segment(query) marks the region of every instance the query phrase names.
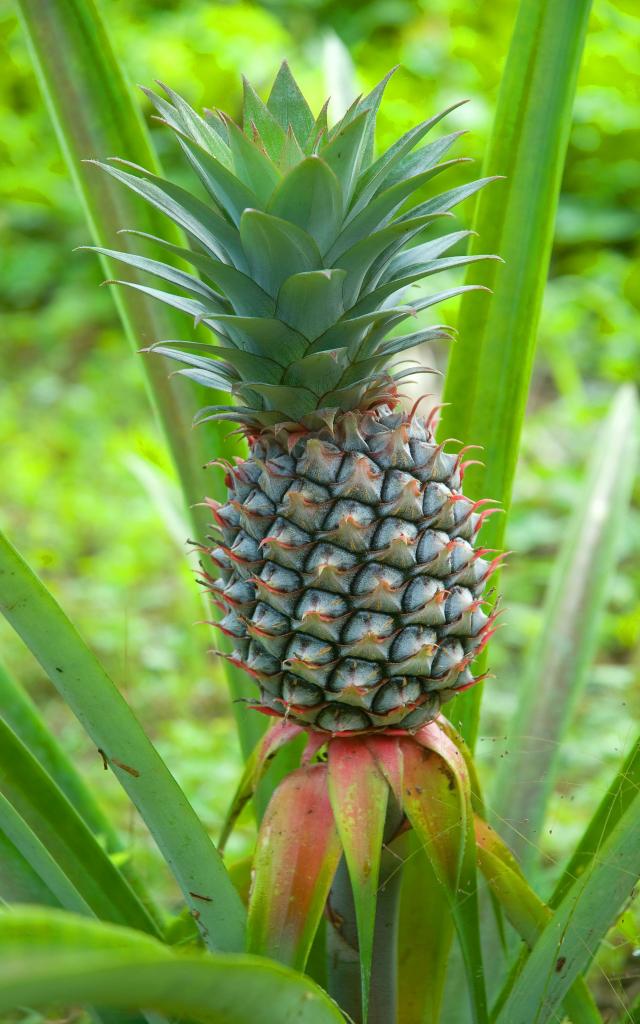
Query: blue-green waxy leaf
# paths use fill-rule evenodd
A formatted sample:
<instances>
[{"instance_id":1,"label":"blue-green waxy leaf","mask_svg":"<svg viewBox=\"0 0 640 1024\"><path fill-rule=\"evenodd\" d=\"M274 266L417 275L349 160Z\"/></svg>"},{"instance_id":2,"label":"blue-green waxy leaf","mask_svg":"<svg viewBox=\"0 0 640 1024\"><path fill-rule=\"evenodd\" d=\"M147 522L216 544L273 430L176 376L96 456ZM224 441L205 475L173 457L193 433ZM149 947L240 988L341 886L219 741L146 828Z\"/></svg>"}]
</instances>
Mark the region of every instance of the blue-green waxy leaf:
<instances>
[{"instance_id":1,"label":"blue-green waxy leaf","mask_svg":"<svg viewBox=\"0 0 640 1024\"><path fill-rule=\"evenodd\" d=\"M264 207L268 204L270 196L280 180L280 173L268 155L250 141L236 124L229 118L223 115L229 134L229 143L235 171L239 178L258 198L260 204Z\"/></svg>"},{"instance_id":2,"label":"blue-green waxy leaf","mask_svg":"<svg viewBox=\"0 0 640 1024\"><path fill-rule=\"evenodd\" d=\"M327 254L327 262L338 265L341 254L370 234L384 226L395 212L400 208L407 198L438 174L459 161L450 161L422 173L385 189L373 198L371 202L351 221L344 228ZM425 204L420 204L399 220L407 220L434 212L439 212L446 207L436 205L427 209ZM438 199L429 201L437 205Z\"/></svg>"},{"instance_id":3,"label":"blue-green waxy leaf","mask_svg":"<svg viewBox=\"0 0 640 1024\"><path fill-rule=\"evenodd\" d=\"M398 68L396 64L366 96L357 102L357 112L365 111L369 112L369 119L365 139L362 161L364 166L369 165L373 156L374 138L377 112L387 84Z\"/></svg>"},{"instance_id":4,"label":"blue-green waxy leaf","mask_svg":"<svg viewBox=\"0 0 640 1024\"><path fill-rule=\"evenodd\" d=\"M179 370L176 372L184 377L197 383L204 387L229 393L233 393L233 386L230 382L228 374L224 374L221 369L210 369L188 368Z\"/></svg>"},{"instance_id":5,"label":"blue-green waxy leaf","mask_svg":"<svg viewBox=\"0 0 640 1024\"><path fill-rule=\"evenodd\" d=\"M82 248L102 254L123 263L137 268L151 275L174 284L193 295L201 296L206 302L212 303L213 308L225 308L226 300L224 296L207 285L199 279L172 266L164 263L128 252L120 252L99 247L87 247Z\"/></svg>"},{"instance_id":6,"label":"blue-green waxy leaf","mask_svg":"<svg viewBox=\"0 0 640 1024\"><path fill-rule=\"evenodd\" d=\"M392 178L393 172L397 170L403 159L440 120L462 104L456 103L437 115L423 122L406 133L373 163L359 178L354 198L350 210L350 218L357 214L383 185L390 185L402 179L430 168L426 166L417 167L411 174L401 174ZM432 166L436 163L443 151L442 146L434 150L438 155L434 157ZM452 141L462 133L456 133L451 137Z\"/></svg>"},{"instance_id":7,"label":"blue-green waxy leaf","mask_svg":"<svg viewBox=\"0 0 640 1024\"><path fill-rule=\"evenodd\" d=\"M363 298L352 310L355 315L372 310L383 305L387 302L399 301L405 289L427 277L448 269L452 269L480 261L495 260L500 258L489 255L481 255L450 257L425 262L422 266L417 267L411 272L394 279L389 280L377 287Z\"/></svg>"},{"instance_id":8,"label":"blue-green waxy leaf","mask_svg":"<svg viewBox=\"0 0 640 1024\"><path fill-rule=\"evenodd\" d=\"M246 210L243 215L240 224L240 235L251 273L262 288L269 294L276 297L283 282L289 277L299 272L322 268L322 257L314 240L298 226L268 214L255 210Z\"/></svg>"},{"instance_id":9,"label":"blue-green waxy leaf","mask_svg":"<svg viewBox=\"0 0 640 1024\"><path fill-rule=\"evenodd\" d=\"M356 353L360 344L372 327L376 328L382 337L393 323L397 322L400 315L400 307L387 310L379 310L353 318L349 317L341 320L312 343L310 350L316 352L327 351L342 346L347 347L352 354ZM413 315L414 311L410 306L402 307L402 312L407 316Z\"/></svg>"},{"instance_id":10,"label":"blue-green waxy leaf","mask_svg":"<svg viewBox=\"0 0 640 1024\"><path fill-rule=\"evenodd\" d=\"M279 293L276 312L278 317L305 336L309 341L313 341L338 321L344 312L343 287L346 274L344 270L320 270L293 275L284 282Z\"/></svg>"},{"instance_id":11,"label":"blue-green waxy leaf","mask_svg":"<svg viewBox=\"0 0 640 1024\"><path fill-rule=\"evenodd\" d=\"M307 154L303 151L290 125L286 134L285 141L279 163L282 173L286 173L293 169L296 165L304 159Z\"/></svg>"},{"instance_id":12,"label":"blue-green waxy leaf","mask_svg":"<svg viewBox=\"0 0 640 1024\"><path fill-rule=\"evenodd\" d=\"M146 200L167 216L176 224L201 243L211 254L227 263L231 255L235 264L244 267L245 263L237 230L212 209L183 189L164 179L141 170L145 177L131 174L111 164L94 161L96 165Z\"/></svg>"},{"instance_id":13,"label":"blue-green waxy leaf","mask_svg":"<svg viewBox=\"0 0 640 1024\"><path fill-rule=\"evenodd\" d=\"M295 80L287 62L283 61L277 75L267 102L267 108L285 132L290 125L299 144L302 148L314 128L314 117L304 97Z\"/></svg>"},{"instance_id":14,"label":"blue-green waxy leaf","mask_svg":"<svg viewBox=\"0 0 640 1024\"><path fill-rule=\"evenodd\" d=\"M169 341L151 346L149 351L177 361L189 367L205 372L208 387L220 386L222 390L230 391L232 385L240 379L239 375L229 363L224 363L210 357L217 352L226 352L227 350L217 349L211 346L192 343L188 348L205 350L208 355L199 355L193 352L184 350L183 343ZM217 385L212 384L212 377L217 381Z\"/></svg>"},{"instance_id":15,"label":"blue-green waxy leaf","mask_svg":"<svg viewBox=\"0 0 640 1024\"><path fill-rule=\"evenodd\" d=\"M172 244L156 236L133 230L129 230L123 233L136 235L160 246L196 268L205 277L218 286L224 293L236 313L241 316L271 316L275 308L275 300L265 292L249 277L232 266L206 254Z\"/></svg>"},{"instance_id":16,"label":"blue-green waxy leaf","mask_svg":"<svg viewBox=\"0 0 640 1024\"><path fill-rule=\"evenodd\" d=\"M206 303L197 299L189 298L125 280L115 280L107 283L130 288L152 297L191 316L197 321L202 321L219 313L226 313L228 308L227 303L220 303L216 300L208 299Z\"/></svg>"},{"instance_id":17,"label":"blue-green waxy leaf","mask_svg":"<svg viewBox=\"0 0 640 1024\"><path fill-rule=\"evenodd\" d=\"M440 138L428 144L413 152L407 154L391 171L386 179L385 184L388 186L423 172L435 166L465 132L460 130Z\"/></svg>"},{"instance_id":18,"label":"blue-green waxy leaf","mask_svg":"<svg viewBox=\"0 0 640 1024\"><path fill-rule=\"evenodd\" d=\"M436 213L442 213L447 212L491 182L498 180L500 176L493 176L480 179L449 190L420 204L398 218L400 222L418 217Z\"/></svg>"},{"instance_id":19,"label":"blue-green waxy leaf","mask_svg":"<svg viewBox=\"0 0 640 1024\"><path fill-rule=\"evenodd\" d=\"M187 345L191 349L198 348L199 352L185 351L173 346L179 346L180 342L168 342L163 344L154 345L151 350L158 354L169 357L231 383L246 379L251 379L252 373L257 374L266 381L278 382L282 373L282 367L273 361L233 346L224 347Z\"/></svg>"},{"instance_id":20,"label":"blue-green waxy leaf","mask_svg":"<svg viewBox=\"0 0 640 1024\"><path fill-rule=\"evenodd\" d=\"M327 144L322 147L320 153L322 160L326 162L335 174L340 182L345 210L348 206L354 190L366 140L366 135L369 116L368 112L362 112L348 124L337 132Z\"/></svg>"},{"instance_id":21,"label":"blue-green waxy leaf","mask_svg":"<svg viewBox=\"0 0 640 1024\"><path fill-rule=\"evenodd\" d=\"M328 130L328 123L327 119L329 100L326 100L316 118L314 125L304 146L305 153L309 154L317 152Z\"/></svg>"},{"instance_id":22,"label":"blue-green waxy leaf","mask_svg":"<svg viewBox=\"0 0 640 1024\"><path fill-rule=\"evenodd\" d=\"M395 336L375 347L377 359L381 356L387 357L409 350L425 343L442 340L452 340L455 335L453 329L443 325L437 325L419 330L405 335Z\"/></svg>"},{"instance_id":23,"label":"blue-green waxy leaf","mask_svg":"<svg viewBox=\"0 0 640 1024\"><path fill-rule=\"evenodd\" d=\"M223 315L210 318L206 323L219 332L223 332L234 344L248 352L254 352L258 355L269 358L283 367L287 367L291 362L303 354L307 346L306 340L301 334L278 319L263 317L240 317L232 315Z\"/></svg>"},{"instance_id":24,"label":"blue-green waxy leaf","mask_svg":"<svg viewBox=\"0 0 640 1024\"><path fill-rule=\"evenodd\" d=\"M313 353L290 365L285 374L283 382L291 387L306 388L314 394L322 405L322 396L336 387L340 383L342 375L349 365L348 353L345 347L328 351Z\"/></svg>"},{"instance_id":25,"label":"blue-green waxy leaf","mask_svg":"<svg viewBox=\"0 0 640 1024\"><path fill-rule=\"evenodd\" d=\"M259 139L272 161L277 162L281 155L285 143L286 133L271 112L263 102L249 81L243 75L243 129L248 137L252 138L254 130L258 133Z\"/></svg>"},{"instance_id":26,"label":"blue-green waxy leaf","mask_svg":"<svg viewBox=\"0 0 640 1024\"><path fill-rule=\"evenodd\" d=\"M467 230L451 233L402 251L390 259L386 268L380 276L380 282L412 273L423 265L432 261L461 241L468 238L472 233Z\"/></svg>"},{"instance_id":27,"label":"blue-green waxy leaf","mask_svg":"<svg viewBox=\"0 0 640 1024\"><path fill-rule=\"evenodd\" d=\"M344 1019L333 1001L310 979L265 959L244 955L206 955L192 951L178 951L132 929L108 925L60 911L20 908L0 913L0 1013L5 1017L26 1006L46 1012L53 1006L75 1007L96 1005L110 1009L153 1011L174 1020L197 1021L206 1024L311 1024L343 1024Z\"/></svg>"},{"instance_id":28,"label":"blue-green waxy leaf","mask_svg":"<svg viewBox=\"0 0 640 1024\"><path fill-rule=\"evenodd\" d=\"M338 260L338 265L347 271L347 276L344 289L345 307L349 309L360 295L365 280L371 272L371 279L367 287L373 287L381 274L372 272L378 261L386 268L389 255L408 243L411 239L431 222L435 218L428 216L414 221L408 221L400 224L394 223L366 237L342 253Z\"/></svg>"},{"instance_id":29,"label":"blue-green waxy leaf","mask_svg":"<svg viewBox=\"0 0 640 1024\"><path fill-rule=\"evenodd\" d=\"M352 887L357 919L362 994L363 1020L367 1020L371 977L374 931L381 855L389 791L389 787L372 754L361 739L335 738L330 742L328 755L329 793L334 817L344 852Z\"/></svg>"},{"instance_id":30,"label":"blue-green waxy leaf","mask_svg":"<svg viewBox=\"0 0 640 1024\"><path fill-rule=\"evenodd\" d=\"M307 232L317 243L321 253L326 251L336 238L341 220L343 200L340 182L326 161L322 159L317 156L307 157L297 164L282 180L271 196L267 212L275 216L294 223Z\"/></svg>"},{"instance_id":31,"label":"blue-green waxy leaf","mask_svg":"<svg viewBox=\"0 0 640 1024\"><path fill-rule=\"evenodd\" d=\"M261 382L251 381L248 385L252 391L263 399L265 409L277 412L279 420L296 422L301 420L317 407L317 396L313 391L298 384L292 385L280 384L282 385L266 384Z\"/></svg>"},{"instance_id":32,"label":"blue-green waxy leaf","mask_svg":"<svg viewBox=\"0 0 640 1024\"><path fill-rule=\"evenodd\" d=\"M366 317L377 318L371 321L374 325L368 333L365 341L358 353L359 357L374 355L391 328L403 322L411 316L415 317L418 313L439 303L463 293L470 288L476 291L484 290L479 286L461 286L457 288L450 289L421 298L409 305L399 306L372 313L362 314L353 320L344 322L355 324L365 321ZM326 332L330 338L332 332Z\"/></svg>"},{"instance_id":33,"label":"blue-green waxy leaf","mask_svg":"<svg viewBox=\"0 0 640 1024\"><path fill-rule=\"evenodd\" d=\"M191 141L179 138L179 143L189 162L206 190L213 199L217 206L221 208L237 226L244 209L259 207L261 202L256 193L214 157Z\"/></svg>"},{"instance_id":34,"label":"blue-green waxy leaf","mask_svg":"<svg viewBox=\"0 0 640 1024\"><path fill-rule=\"evenodd\" d=\"M156 108L163 119L178 133L189 138L227 168L231 170L232 162L228 145L224 142L219 133L176 92L164 83L158 83L166 94L170 102L158 96L151 90L146 88L142 90Z\"/></svg>"}]
</instances>

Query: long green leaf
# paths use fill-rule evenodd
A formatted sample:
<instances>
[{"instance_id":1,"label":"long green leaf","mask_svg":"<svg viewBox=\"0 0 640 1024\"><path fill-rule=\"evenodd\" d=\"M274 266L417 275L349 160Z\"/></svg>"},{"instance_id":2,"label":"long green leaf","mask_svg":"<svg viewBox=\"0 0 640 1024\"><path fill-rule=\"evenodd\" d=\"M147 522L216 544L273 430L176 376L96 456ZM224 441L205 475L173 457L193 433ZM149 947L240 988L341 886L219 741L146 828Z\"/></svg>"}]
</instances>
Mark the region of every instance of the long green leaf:
<instances>
[{"instance_id":1,"label":"long green leaf","mask_svg":"<svg viewBox=\"0 0 640 1024\"><path fill-rule=\"evenodd\" d=\"M496 1024L542 1024L557 1019L556 1012L572 984L587 969L607 931L626 902L632 895L640 873L640 796L636 796L618 822L599 852L567 892L540 935L513 986L496 1020Z\"/></svg>"},{"instance_id":2,"label":"long green leaf","mask_svg":"<svg viewBox=\"0 0 640 1024\"><path fill-rule=\"evenodd\" d=\"M618 548L636 466L638 431L637 401L633 387L625 386L617 394L604 427L599 428L585 483L550 582L539 634L525 667L516 714L508 735L516 739L508 758L503 759L498 774L493 805L501 820L518 822L508 842L525 869L533 861L548 799L554 784L562 738L597 649L599 621L604 609L610 577L615 568Z\"/></svg>"},{"instance_id":3,"label":"long green leaf","mask_svg":"<svg viewBox=\"0 0 640 1024\"><path fill-rule=\"evenodd\" d=\"M0 664L0 716L28 748L48 775L52 778L93 832L101 838L108 852L121 852L123 846L112 825L64 750L46 725L32 701L4 668Z\"/></svg>"},{"instance_id":4,"label":"long green leaf","mask_svg":"<svg viewBox=\"0 0 640 1024\"><path fill-rule=\"evenodd\" d=\"M0 719L0 791L42 843L91 910L97 916L113 923L124 924L153 934L155 930L152 920L123 876L75 809L34 757L5 722Z\"/></svg>"},{"instance_id":5,"label":"long green leaf","mask_svg":"<svg viewBox=\"0 0 640 1024\"><path fill-rule=\"evenodd\" d=\"M172 949L134 931L91 921L62 912L20 909L0 913L0 1011L4 1013L25 1006L45 1009L53 1005L98 1005L102 1007L130 1009L142 1008L209 1024L337 1024L344 1020L335 1005L315 983L280 965L257 957L232 955L176 954Z\"/></svg>"},{"instance_id":6,"label":"long green leaf","mask_svg":"<svg viewBox=\"0 0 640 1024\"><path fill-rule=\"evenodd\" d=\"M0 793L0 899L10 903L20 902L65 908L83 914L91 914L90 909L48 851L8 800Z\"/></svg>"},{"instance_id":7,"label":"long green leaf","mask_svg":"<svg viewBox=\"0 0 640 1024\"><path fill-rule=\"evenodd\" d=\"M243 948L244 909L204 828L185 796L113 683L52 596L7 540L0 534L0 610L23 639L89 735L142 815L182 889L186 902L197 917L205 943L212 949L237 950Z\"/></svg>"},{"instance_id":8,"label":"long green leaf","mask_svg":"<svg viewBox=\"0 0 640 1024\"><path fill-rule=\"evenodd\" d=\"M26 902L36 902L37 891L34 881L45 895L44 904L58 905L77 913L91 915L93 910L41 840L8 799L0 792L0 834L12 847L9 852L13 866L12 871L19 865L22 885L27 883L31 891ZM20 892L6 892L6 899L12 903L19 898ZM18 857L22 859L33 874L28 875L23 865L19 863Z\"/></svg>"},{"instance_id":9,"label":"long green leaf","mask_svg":"<svg viewBox=\"0 0 640 1024\"><path fill-rule=\"evenodd\" d=\"M464 486L471 496L498 499L508 512L534 355L538 320L550 255L556 208L570 124L572 106L591 0L521 0L503 79L484 173L506 175L506 180L480 192L473 226L479 237L471 246L471 253L496 252L506 263L470 267L466 282L489 284L495 293L490 299L468 294L462 299L459 322L459 341L452 349L444 391L445 406L440 433L441 438L453 437L484 446L486 467L470 467ZM450 716L473 747L477 732L481 687L475 687L459 701ZM493 516L483 531L483 544L494 549L502 547L506 516Z\"/></svg>"},{"instance_id":10,"label":"long green leaf","mask_svg":"<svg viewBox=\"0 0 640 1024\"><path fill-rule=\"evenodd\" d=\"M552 916L552 912L529 886L515 858L493 829L476 816L476 831L478 855L478 862L492 893L500 903L514 928L529 947L533 946L538 937ZM565 995L564 1006L573 1024L601 1024L602 1019L584 980L579 976Z\"/></svg>"},{"instance_id":11,"label":"long green leaf","mask_svg":"<svg viewBox=\"0 0 640 1024\"><path fill-rule=\"evenodd\" d=\"M64 156L79 193L95 245L113 249L129 248L135 236L117 234L119 229L134 228L179 244L183 237L150 205L141 201L110 176L82 161L89 159L105 160L116 154L156 172L160 170L143 121L94 0L19 0L19 7L38 76ZM148 354L141 358L151 399L158 413L185 496L186 508L197 536L203 537L209 527L209 514L201 503L205 493L224 500L223 473L206 473L204 468L213 456L231 458L239 448L227 438L228 428L218 423L192 430L194 410L211 401L211 394L199 402L192 385L168 373L165 361ZM185 318L135 288L113 289L113 295L126 333L135 351L166 338L185 337ZM245 757L252 750L265 728L259 716L248 716L239 700L253 695L253 688L236 668L225 662L223 669L234 699L233 709ZM119 265L103 257L107 278L118 277ZM140 275L132 268L127 279L142 282Z\"/></svg>"}]
</instances>

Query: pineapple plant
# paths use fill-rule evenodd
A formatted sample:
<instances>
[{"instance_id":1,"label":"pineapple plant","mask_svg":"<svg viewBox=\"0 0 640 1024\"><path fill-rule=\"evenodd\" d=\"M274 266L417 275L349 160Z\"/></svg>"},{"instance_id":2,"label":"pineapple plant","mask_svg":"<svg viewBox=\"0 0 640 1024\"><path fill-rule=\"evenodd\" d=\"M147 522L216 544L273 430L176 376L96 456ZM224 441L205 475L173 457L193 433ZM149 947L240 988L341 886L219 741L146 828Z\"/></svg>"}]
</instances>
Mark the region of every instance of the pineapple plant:
<instances>
[{"instance_id":1,"label":"pineapple plant","mask_svg":"<svg viewBox=\"0 0 640 1024\"><path fill-rule=\"evenodd\" d=\"M629 782L637 760L637 743L586 831L547 908L529 887L514 857L483 818L483 803L469 750L439 711L440 703L472 682L470 660L487 640L493 624L482 613L483 589L496 565L473 545L488 509L462 496L463 459L433 440L434 419L402 406L404 373L389 364L395 355L447 330L437 327L398 337L390 330L443 295L403 305L400 289L466 258L442 257L455 235L428 241L431 222L482 182L431 199L421 194L451 138L415 149L436 119L417 127L375 162L372 158L373 124L384 84L356 103L334 129L312 117L285 65L265 107L247 84L243 130L217 113L202 119L173 92L155 100L210 195L204 202L137 167L107 169L177 222L189 236L189 250L154 239L197 269L199 278L145 257L108 252L175 285L181 295L135 285L213 328L216 346L161 342L159 351L183 360L188 376L233 396L200 416L236 420L249 441L249 458L227 468L229 500L212 508L217 536L202 549L217 569L205 576L236 650L229 657L249 670L259 685L255 706L277 718L249 758L218 850L112 682L54 599L0 533L0 610L27 643L141 813L181 888L187 914L167 922L109 830L92 795L21 693L2 672L0 838L3 850L2 895L15 905L0 915L0 1008L68 1004L143 1010L130 1019L232 1016L239 1021L370 1022L439 1020L453 922L467 973L473 1021L513 1024L564 1014L575 1021L598 1016L583 976L593 953L583 936L602 937L638 874L638 797ZM276 788L260 828L247 911L219 855L232 822L273 753L299 733L308 738L301 764ZM524 126L557 123L561 110L540 99L539 67L553 97L571 91L573 24L554 33L516 32L512 63L525 78L538 115L525 105ZM477 868L524 943L489 1018L476 890ZM51 24L64 17L44 6L31 24L41 64L57 60L71 75L99 67L105 34L86 31L96 16L85 4L63 14L74 31L67 47L51 44ZM77 93L52 78L46 86L69 116L62 129L86 155L87 131L111 123L111 117L78 118ZM517 161L511 194L545 198L544 183L522 184L522 166L558 169L562 154L542 163ZM624 457L618 413L598 449L620 471ZM506 78L510 123L498 118L495 135L513 142L513 80ZM403 873L402 918L406 934L396 936L398 880ZM322 937L307 959L324 913L328 956L321 964ZM619 471L611 471L610 504L620 504ZM545 260L535 246L525 257L538 276ZM417 584L440 596L409 601ZM491 965L492 975L506 966L507 946ZM522 223L517 204L509 202L507 221ZM511 281L524 265L510 250ZM104 91L91 88L83 95L88 108ZM527 315L520 328L533 334L536 319ZM491 395L514 385L507 373ZM459 986L452 986L453 1014L459 1011ZM117 75L102 78L117 95ZM25 900L54 906L20 908ZM127 104L113 104L114 122ZM508 298L522 310L522 295Z\"/></svg>"},{"instance_id":2,"label":"pineapple plant","mask_svg":"<svg viewBox=\"0 0 640 1024\"><path fill-rule=\"evenodd\" d=\"M266 105L246 80L242 128L223 112L198 113L166 85L163 97L145 89L160 118L173 131L206 199L117 158L99 166L167 215L188 235L188 249L147 233L144 237L195 269L196 275L160 260L99 247L95 251L149 273L173 290L118 280L187 313L214 333L215 342L162 340L150 350L183 364L177 372L219 393L194 422L231 421L248 441L248 457L223 464L228 497L224 503L208 500L215 526L201 545L203 580L221 614L217 626L232 644L223 655L254 678L258 691L252 706L277 720L256 749L230 808L221 846L271 756L301 732L308 738L302 766L285 778L272 797L258 836L248 913L248 949L303 969L324 912L328 913L329 991L354 1020L373 1024L395 1018L394 949L389 943L373 972L375 928L389 908L376 911L378 885L386 885L383 850L411 825L423 845L434 848L433 868L455 920L477 1021L486 1020L486 993L474 967L479 957L471 783L465 744L439 712L446 701L477 682L471 665L491 636L495 615L487 610L485 587L501 560L475 543L493 502L469 500L462 492L466 449L450 451L433 436L438 407L424 416L419 401L405 407L402 383L429 370L401 356L425 342L452 336L445 325L401 329L416 314L477 285L431 290L407 302L406 290L439 272L493 257L446 255L469 231L434 232L455 205L487 183L485 178L432 196L432 181L461 159L443 160L460 132L423 142L448 111L420 123L375 159L374 121L389 75L330 128L326 104L315 118L285 62L279 69ZM335 874L343 855L354 903ZM355 974L344 951L355 940L359 950Z\"/></svg>"},{"instance_id":3,"label":"pineapple plant","mask_svg":"<svg viewBox=\"0 0 640 1024\"><path fill-rule=\"evenodd\" d=\"M206 200L119 159L99 166L177 222L189 238L189 249L146 235L148 240L189 264L197 275L147 257L97 249L179 289L179 293L122 281L188 313L214 333L215 343L162 341L151 348L184 364L178 372L232 399L203 408L196 421L229 420L238 423L249 444L248 458L225 466L228 502L209 502L215 525L212 543L203 546L205 582L222 614L218 626L234 646L225 656L248 672L259 686L255 708L327 735L417 730L437 717L443 703L477 681L470 666L491 635L493 618L483 607L483 591L499 562L474 542L492 503L467 499L461 492L465 451L449 451L434 439L435 409L427 416L402 406L401 382L426 370L412 363L392 366L397 357L426 341L451 336L444 325L394 331L419 312L467 289L460 287L404 299L407 288L439 272L490 257L445 255L470 232L433 233L454 206L486 183L487 178L425 198L434 179L461 160L443 160L460 132L420 144L448 111L420 123L375 159L373 153L376 114L389 74L369 95L357 99L333 128L327 123L327 103L315 118L285 62L281 65L266 105L245 79L242 128L221 111L202 117L165 85L163 97L145 90L205 190Z\"/></svg>"}]
</instances>

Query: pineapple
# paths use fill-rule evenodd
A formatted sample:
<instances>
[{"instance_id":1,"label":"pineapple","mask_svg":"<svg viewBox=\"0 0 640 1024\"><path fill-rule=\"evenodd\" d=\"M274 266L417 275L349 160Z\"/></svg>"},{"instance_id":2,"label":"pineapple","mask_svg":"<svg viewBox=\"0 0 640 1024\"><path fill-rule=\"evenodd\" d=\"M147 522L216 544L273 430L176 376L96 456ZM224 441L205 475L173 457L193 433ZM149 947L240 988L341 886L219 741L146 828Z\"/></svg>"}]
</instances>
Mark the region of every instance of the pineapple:
<instances>
[{"instance_id":1,"label":"pineapple","mask_svg":"<svg viewBox=\"0 0 640 1024\"><path fill-rule=\"evenodd\" d=\"M450 336L441 325L398 334L394 329L418 312L466 289L461 287L403 302L405 288L439 271L488 257L442 256L470 232L428 236L448 210L486 183L477 181L425 199L425 186L458 160L441 161L460 132L419 145L444 114L422 122L374 160L373 145L376 112L389 75L368 95L355 101L336 125L328 127L326 103L315 119L285 62L279 70L266 105L245 80L243 129L224 113L197 114L177 93L163 86L165 98L147 92L205 190L204 199L133 165L118 160L100 166L165 213L185 231L190 243L186 250L155 237L150 240L195 268L196 276L145 256L99 250L178 288L179 293L132 285L187 313L214 332L215 343L163 342L154 351L184 363L182 374L237 400L201 410L197 422L225 419L239 423L249 442L249 457L227 468L228 502L210 504L218 533L207 553L216 571L204 573L214 600L224 613L218 627L234 641L230 660L244 668L258 684L257 708L324 733L415 732L438 715L442 703L475 682L470 666L490 635L492 619L483 609L483 589L496 566L473 543L488 509L462 495L463 453L450 453L434 439L433 420L402 406L399 384L422 367L389 368L396 356L428 340Z\"/></svg>"}]
</instances>

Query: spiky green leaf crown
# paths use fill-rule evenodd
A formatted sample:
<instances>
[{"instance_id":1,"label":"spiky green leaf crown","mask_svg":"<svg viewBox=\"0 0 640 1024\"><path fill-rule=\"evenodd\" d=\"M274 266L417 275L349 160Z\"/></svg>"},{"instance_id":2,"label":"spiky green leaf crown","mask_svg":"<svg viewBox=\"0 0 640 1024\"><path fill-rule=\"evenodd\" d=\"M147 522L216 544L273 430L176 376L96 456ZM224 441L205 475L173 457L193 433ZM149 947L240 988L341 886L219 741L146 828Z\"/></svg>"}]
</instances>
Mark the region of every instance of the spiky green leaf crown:
<instances>
[{"instance_id":1,"label":"spiky green leaf crown","mask_svg":"<svg viewBox=\"0 0 640 1024\"><path fill-rule=\"evenodd\" d=\"M396 355L429 339L448 336L448 329L440 325L390 337L391 331L416 313L469 288L459 287L423 297L410 305L399 302L403 289L438 271L488 257L442 255L470 232L459 231L408 247L431 223L492 179L481 179L418 202L418 190L458 160L440 161L461 133L456 132L415 148L451 108L411 129L374 161L373 142L377 109L391 72L366 97L356 99L338 123L328 128L326 103L315 119L286 62L281 65L266 106L245 79L243 129L221 111L202 117L175 92L163 85L166 99L145 90L163 121L175 131L180 146L208 195L205 201L140 167L118 160L99 166L163 212L186 232L190 248L180 248L162 239L143 235L196 268L193 275L162 262L129 253L96 250L178 287L180 294L121 281L188 313L214 331L216 346L183 341L162 342L152 347L187 366L179 372L211 388L231 393L239 405L209 406L199 418L227 418L245 424L250 433L275 423L312 420L340 409L366 408L386 398L399 378L416 371L414 367L390 373L387 365Z\"/></svg>"}]
</instances>

